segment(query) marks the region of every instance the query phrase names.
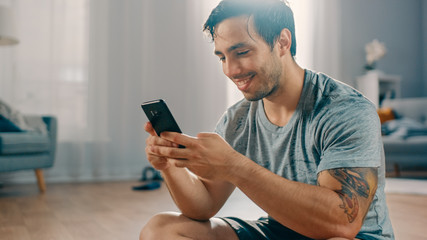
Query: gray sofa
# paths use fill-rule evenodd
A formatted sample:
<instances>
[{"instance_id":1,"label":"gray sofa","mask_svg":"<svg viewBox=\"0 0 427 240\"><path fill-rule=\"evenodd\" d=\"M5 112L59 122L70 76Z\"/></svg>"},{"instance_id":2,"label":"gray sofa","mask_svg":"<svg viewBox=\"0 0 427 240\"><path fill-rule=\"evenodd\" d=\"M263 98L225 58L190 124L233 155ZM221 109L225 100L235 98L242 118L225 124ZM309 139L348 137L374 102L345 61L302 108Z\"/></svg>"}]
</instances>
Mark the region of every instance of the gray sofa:
<instances>
[{"instance_id":1,"label":"gray sofa","mask_svg":"<svg viewBox=\"0 0 427 240\"><path fill-rule=\"evenodd\" d=\"M391 134L383 136L384 150L385 151L386 167L388 171L394 171L395 175L399 177L401 169L416 170L427 170L427 98L404 98L400 99L388 99L383 101L381 107L387 107L392 109L397 119L383 123L382 128L393 126L395 131Z\"/></svg>"},{"instance_id":2,"label":"gray sofa","mask_svg":"<svg viewBox=\"0 0 427 240\"><path fill-rule=\"evenodd\" d=\"M46 189L42 169L51 167L53 165L55 157L57 137L57 119L53 116L45 116L41 119L46 123L47 130L47 134L42 134L35 132L28 131L16 132L0 132L0 172L7 172L23 170L34 170L37 178L39 189L43 193Z\"/></svg>"}]
</instances>

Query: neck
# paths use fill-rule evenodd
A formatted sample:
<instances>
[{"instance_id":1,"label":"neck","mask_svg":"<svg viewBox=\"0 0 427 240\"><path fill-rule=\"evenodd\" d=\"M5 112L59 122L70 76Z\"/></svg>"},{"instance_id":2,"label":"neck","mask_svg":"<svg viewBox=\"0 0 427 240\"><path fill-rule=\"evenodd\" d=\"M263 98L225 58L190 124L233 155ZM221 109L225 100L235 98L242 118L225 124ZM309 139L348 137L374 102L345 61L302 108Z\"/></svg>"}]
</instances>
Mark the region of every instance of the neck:
<instances>
[{"instance_id":1,"label":"neck","mask_svg":"<svg viewBox=\"0 0 427 240\"><path fill-rule=\"evenodd\" d=\"M274 94L263 99L264 106L264 110L268 119L274 124L278 126L285 126L292 116L296 109L301 96L302 91L304 83L305 72L292 58L284 60L283 65L282 77L279 88L277 90Z\"/></svg>"}]
</instances>

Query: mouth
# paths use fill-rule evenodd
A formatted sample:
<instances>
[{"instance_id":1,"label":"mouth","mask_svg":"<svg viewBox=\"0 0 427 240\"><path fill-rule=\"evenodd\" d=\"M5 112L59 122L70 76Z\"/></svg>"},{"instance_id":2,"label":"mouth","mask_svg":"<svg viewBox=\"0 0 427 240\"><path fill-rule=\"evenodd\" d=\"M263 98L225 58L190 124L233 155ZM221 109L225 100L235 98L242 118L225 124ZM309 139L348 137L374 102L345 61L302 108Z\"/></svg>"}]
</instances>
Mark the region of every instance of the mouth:
<instances>
[{"instance_id":1,"label":"mouth","mask_svg":"<svg viewBox=\"0 0 427 240\"><path fill-rule=\"evenodd\" d=\"M240 91L244 91L248 89L250 85L251 81L256 74L255 73L251 73L243 77L236 78L232 79L234 80L234 82Z\"/></svg>"}]
</instances>

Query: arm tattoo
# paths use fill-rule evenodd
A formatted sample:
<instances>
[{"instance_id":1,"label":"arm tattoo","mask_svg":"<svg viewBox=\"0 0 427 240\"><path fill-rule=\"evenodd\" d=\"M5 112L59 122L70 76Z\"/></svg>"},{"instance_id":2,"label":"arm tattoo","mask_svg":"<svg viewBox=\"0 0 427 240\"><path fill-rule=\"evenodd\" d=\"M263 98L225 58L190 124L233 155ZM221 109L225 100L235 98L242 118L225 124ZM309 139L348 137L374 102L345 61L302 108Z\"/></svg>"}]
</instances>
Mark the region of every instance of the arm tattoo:
<instances>
[{"instance_id":1,"label":"arm tattoo","mask_svg":"<svg viewBox=\"0 0 427 240\"><path fill-rule=\"evenodd\" d=\"M365 198L368 198L370 190L369 187L368 183L364 177L363 173L359 172L356 172L350 169L333 169L328 171L331 173L342 185L343 183L343 188L345 186L354 190L356 193ZM361 175L363 177L359 177L353 174Z\"/></svg>"},{"instance_id":2,"label":"arm tattoo","mask_svg":"<svg viewBox=\"0 0 427 240\"><path fill-rule=\"evenodd\" d=\"M342 189L336 191L343 203L340 207L345 210L343 211L347 214L348 220L351 224L355 220L359 212L359 207L358 196L368 199L371 191L370 187L366 178L366 171L356 171L356 169L344 168L339 169L331 169L327 171L342 184Z\"/></svg>"}]
</instances>

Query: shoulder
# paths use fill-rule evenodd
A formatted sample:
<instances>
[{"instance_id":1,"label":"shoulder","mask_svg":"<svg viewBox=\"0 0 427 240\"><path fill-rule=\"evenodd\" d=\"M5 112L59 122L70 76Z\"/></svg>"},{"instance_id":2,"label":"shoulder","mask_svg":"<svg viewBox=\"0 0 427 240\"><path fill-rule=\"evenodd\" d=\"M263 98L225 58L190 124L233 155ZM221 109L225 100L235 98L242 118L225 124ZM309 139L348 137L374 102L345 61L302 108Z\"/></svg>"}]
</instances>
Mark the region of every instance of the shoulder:
<instances>
[{"instance_id":1,"label":"shoulder","mask_svg":"<svg viewBox=\"0 0 427 240\"><path fill-rule=\"evenodd\" d=\"M351 117L356 117L360 118L367 117L371 118L373 117L377 118L376 108L372 102L371 102L359 92L352 87L342 82L332 78L322 73L316 73L309 71L308 75L310 76L307 80L310 87L310 91L312 97L308 96L311 106L308 106L313 113L325 117L332 117L336 118L341 117L344 119Z\"/></svg>"},{"instance_id":2,"label":"shoulder","mask_svg":"<svg viewBox=\"0 0 427 240\"><path fill-rule=\"evenodd\" d=\"M303 99L304 103L303 111L306 118L310 122L314 132L317 133L316 136L331 136L331 133L343 133L350 134L356 132L370 132L371 137L380 134L380 124L375 105L367 99L359 92L350 86L321 73L315 73L308 71L306 79L307 83L307 90Z\"/></svg>"}]
</instances>

